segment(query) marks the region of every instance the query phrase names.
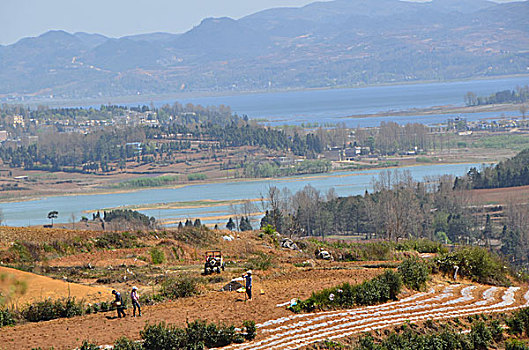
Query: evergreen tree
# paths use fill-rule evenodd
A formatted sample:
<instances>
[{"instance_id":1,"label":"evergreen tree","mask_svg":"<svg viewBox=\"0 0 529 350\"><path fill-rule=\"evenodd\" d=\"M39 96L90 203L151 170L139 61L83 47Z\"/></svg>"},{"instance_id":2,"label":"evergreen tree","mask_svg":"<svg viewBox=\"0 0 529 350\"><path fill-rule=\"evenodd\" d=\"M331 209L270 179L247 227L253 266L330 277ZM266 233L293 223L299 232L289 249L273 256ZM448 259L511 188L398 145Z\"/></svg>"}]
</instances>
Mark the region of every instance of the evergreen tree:
<instances>
[{"instance_id":1,"label":"evergreen tree","mask_svg":"<svg viewBox=\"0 0 529 350\"><path fill-rule=\"evenodd\" d=\"M231 231L235 228L235 224L232 218L230 217L226 225L226 229L227 228Z\"/></svg>"}]
</instances>

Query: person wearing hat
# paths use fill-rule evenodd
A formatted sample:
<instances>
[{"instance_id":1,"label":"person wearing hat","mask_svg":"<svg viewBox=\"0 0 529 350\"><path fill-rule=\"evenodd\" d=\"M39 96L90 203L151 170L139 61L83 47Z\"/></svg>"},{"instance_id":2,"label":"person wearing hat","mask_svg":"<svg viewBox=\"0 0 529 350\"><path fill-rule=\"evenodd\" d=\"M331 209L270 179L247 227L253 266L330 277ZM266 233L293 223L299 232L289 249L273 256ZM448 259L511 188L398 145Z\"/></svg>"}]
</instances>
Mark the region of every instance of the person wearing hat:
<instances>
[{"instance_id":1,"label":"person wearing hat","mask_svg":"<svg viewBox=\"0 0 529 350\"><path fill-rule=\"evenodd\" d=\"M245 289L249 300L252 300L252 271L250 270L248 270L245 275L241 276L245 279Z\"/></svg>"},{"instance_id":2,"label":"person wearing hat","mask_svg":"<svg viewBox=\"0 0 529 350\"><path fill-rule=\"evenodd\" d=\"M115 297L115 299L113 303L116 307L117 309L118 318L125 317L126 315L124 311L124 309L123 300L121 295L118 291L114 290L112 290L112 293Z\"/></svg>"},{"instance_id":3,"label":"person wearing hat","mask_svg":"<svg viewBox=\"0 0 529 350\"><path fill-rule=\"evenodd\" d=\"M132 287L131 296L130 294L133 307L133 313L132 317L136 317L136 309L138 309L138 316L141 317L141 307L139 302L139 298L137 292L138 288L135 286Z\"/></svg>"}]
</instances>

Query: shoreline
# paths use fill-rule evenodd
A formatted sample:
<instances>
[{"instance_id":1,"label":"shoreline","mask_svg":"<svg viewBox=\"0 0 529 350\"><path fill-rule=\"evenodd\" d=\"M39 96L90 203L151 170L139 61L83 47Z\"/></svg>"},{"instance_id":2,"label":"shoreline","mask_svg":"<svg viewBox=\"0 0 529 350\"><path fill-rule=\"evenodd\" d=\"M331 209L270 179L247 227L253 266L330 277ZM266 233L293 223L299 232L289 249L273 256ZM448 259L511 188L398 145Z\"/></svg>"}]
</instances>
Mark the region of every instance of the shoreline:
<instances>
[{"instance_id":1,"label":"shoreline","mask_svg":"<svg viewBox=\"0 0 529 350\"><path fill-rule=\"evenodd\" d=\"M40 105L46 105L50 107L84 107L105 104L132 104L134 103L145 104L170 100L174 102L181 100L215 97L226 97L265 94L299 92L322 91L345 89L358 89L393 86L409 86L425 84L438 84L477 81L490 81L514 78L522 78L527 77L529 80L529 74L519 74L502 75L491 77L472 77L464 79L430 80L391 82L375 84L334 86L333 87L297 88L284 88L247 90L243 91L225 91L221 92L209 91L179 92L173 92L161 94L131 95L92 98L58 100L40 99L29 100L25 105L32 107Z\"/></svg>"},{"instance_id":2,"label":"shoreline","mask_svg":"<svg viewBox=\"0 0 529 350\"><path fill-rule=\"evenodd\" d=\"M508 103L506 104L498 104L475 106L455 106L451 105L443 106L436 106L396 111L387 111L368 114L360 114L340 117L337 119L357 119L381 117L404 116L425 116L443 114L465 114L482 113L493 112L514 111L520 108L523 104Z\"/></svg>"},{"instance_id":3,"label":"shoreline","mask_svg":"<svg viewBox=\"0 0 529 350\"><path fill-rule=\"evenodd\" d=\"M398 166L380 167L376 167L368 169L360 169L354 170L348 169L340 169L334 170L324 173L307 174L287 177L267 178L248 178L212 179L208 181L167 186L136 188L137 189L118 190L114 191L110 190L89 192L70 193L60 194L39 194L31 195L21 198L0 199L0 203L12 203L36 201L48 198L59 197L89 196L92 195L102 195L125 194L153 190L176 189L191 186L204 185L219 184L239 182L283 181L294 182L324 177L336 177L334 178L353 176L366 175L357 173L376 170L385 170L402 169L420 166L470 164L476 164L473 162L456 162L450 161L448 162L427 163L407 164ZM349 172L351 174L337 174L337 173ZM484 164L492 164L495 162L487 162ZM170 203L179 203L176 201ZM135 206L133 204L127 206ZM156 204L163 204L161 203L153 203ZM92 211L97 211L97 208Z\"/></svg>"}]
</instances>

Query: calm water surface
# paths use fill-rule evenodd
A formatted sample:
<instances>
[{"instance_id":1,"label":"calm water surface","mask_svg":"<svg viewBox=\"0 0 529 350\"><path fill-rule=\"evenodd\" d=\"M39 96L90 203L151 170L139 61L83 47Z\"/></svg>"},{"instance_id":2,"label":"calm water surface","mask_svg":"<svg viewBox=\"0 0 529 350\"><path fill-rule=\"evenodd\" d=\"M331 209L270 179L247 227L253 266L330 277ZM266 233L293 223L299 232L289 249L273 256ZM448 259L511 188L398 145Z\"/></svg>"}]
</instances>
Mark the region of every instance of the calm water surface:
<instances>
[{"instance_id":1,"label":"calm water surface","mask_svg":"<svg viewBox=\"0 0 529 350\"><path fill-rule=\"evenodd\" d=\"M30 201L0 203L0 208L3 212L5 225L14 226L40 225L48 223L47 213L52 210L57 210L59 214L58 222L68 222L72 213L79 219L83 215L88 216L87 211L131 205L145 205L157 203L165 203L185 201L216 200L249 199L259 198L266 194L268 186L272 185L282 189L286 187L294 193L308 184L325 193L329 188L334 188L339 196L362 194L371 188L371 181L382 169L364 171L344 172L255 181L233 181L225 183L219 183L190 185L179 188L150 189L126 193L103 194L47 197ZM228 206L186 209L157 209L141 211L147 215L166 220L175 220L201 218L231 214ZM422 180L426 176L432 176L444 174L450 174L458 176L464 175L472 166L479 166L479 164L445 164L441 165L422 165L408 168L415 179ZM224 219L204 220L205 223L225 223Z\"/></svg>"}]
</instances>

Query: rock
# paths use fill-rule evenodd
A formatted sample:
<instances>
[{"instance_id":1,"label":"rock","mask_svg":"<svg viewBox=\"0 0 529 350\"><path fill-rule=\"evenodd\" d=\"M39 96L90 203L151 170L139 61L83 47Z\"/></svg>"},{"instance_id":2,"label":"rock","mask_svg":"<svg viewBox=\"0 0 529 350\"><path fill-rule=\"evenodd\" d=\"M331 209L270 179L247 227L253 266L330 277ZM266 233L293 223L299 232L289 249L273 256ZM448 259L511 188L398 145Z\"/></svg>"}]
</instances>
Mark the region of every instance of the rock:
<instances>
[{"instance_id":1,"label":"rock","mask_svg":"<svg viewBox=\"0 0 529 350\"><path fill-rule=\"evenodd\" d=\"M316 262L312 259L308 259L310 260L307 260L302 263L304 267L309 267L309 266L313 268L316 266Z\"/></svg>"},{"instance_id":2,"label":"rock","mask_svg":"<svg viewBox=\"0 0 529 350\"><path fill-rule=\"evenodd\" d=\"M322 250L318 253L318 256L316 256L320 259L327 260L331 260L333 259L331 254L328 251Z\"/></svg>"},{"instance_id":3,"label":"rock","mask_svg":"<svg viewBox=\"0 0 529 350\"><path fill-rule=\"evenodd\" d=\"M222 237L224 239L222 240L229 241L233 241L234 239L234 237L230 235L226 235Z\"/></svg>"},{"instance_id":4,"label":"rock","mask_svg":"<svg viewBox=\"0 0 529 350\"><path fill-rule=\"evenodd\" d=\"M299 250L299 248L291 239L287 238L283 238L280 244L282 248L285 248L293 250Z\"/></svg>"}]
</instances>

